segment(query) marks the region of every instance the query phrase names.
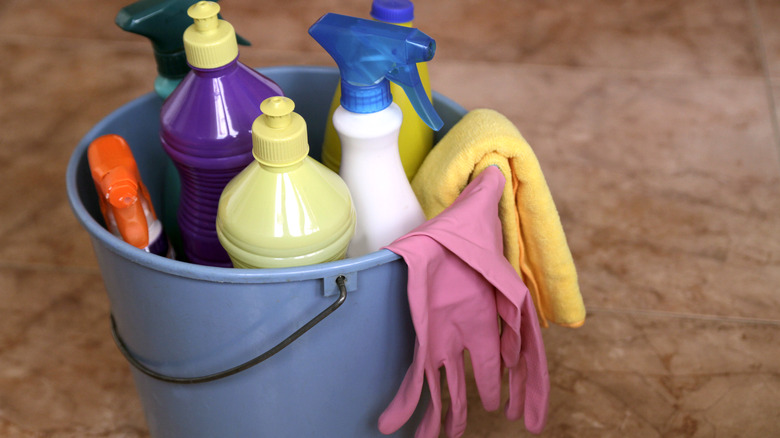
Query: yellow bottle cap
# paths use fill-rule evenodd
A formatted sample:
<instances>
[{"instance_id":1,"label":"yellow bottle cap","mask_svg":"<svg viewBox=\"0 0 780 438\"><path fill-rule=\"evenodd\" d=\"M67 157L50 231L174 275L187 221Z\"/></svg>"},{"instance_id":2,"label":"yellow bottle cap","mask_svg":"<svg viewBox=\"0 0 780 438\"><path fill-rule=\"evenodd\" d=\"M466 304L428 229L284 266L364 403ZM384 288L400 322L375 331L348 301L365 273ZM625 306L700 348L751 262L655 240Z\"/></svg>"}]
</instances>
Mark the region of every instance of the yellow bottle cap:
<instances>
[{"instance_id":1,"label":"yellow bottle cap","mask_svg":"<svg viewBox=\"0 0 780 438\"><path fill-rule=\"evenodd\" d=\"M194 67L202 69L212 69L224 66L234 60L238 55L238 48L235 31L230 23L217 17L221 7L216 2L206 1L199 1L188 8L187 13L194 20L194 24L189 26L184 33L183 39L186 57L189 64Z\"/></svg>"},{"instance_id":2,"label":"yellow bottle cap","mask_svg":"<svg viewBox=\"0 0 780 438\"><path fill-rule=\"evenodd\" d=\"M292 165L304 159L308 154L309 150L306 124L303 118L293 111L295 104L291 99L283 96L274 96L266 99L261 103L260 108L263 114L256 119L252 125L253 143L253 156L262 164L272 167L280 167Z\"/></svg>"}]
</instances>

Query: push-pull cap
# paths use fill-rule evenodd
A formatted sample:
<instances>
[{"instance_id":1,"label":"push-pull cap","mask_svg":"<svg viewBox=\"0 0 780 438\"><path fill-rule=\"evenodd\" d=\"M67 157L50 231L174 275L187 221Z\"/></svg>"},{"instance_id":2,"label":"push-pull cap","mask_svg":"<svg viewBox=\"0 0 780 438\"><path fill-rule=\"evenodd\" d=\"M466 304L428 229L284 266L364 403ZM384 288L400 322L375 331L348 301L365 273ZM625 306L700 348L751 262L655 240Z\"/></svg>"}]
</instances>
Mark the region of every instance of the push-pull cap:
<instances>
[{"instance_id":1,"label":"push-pull cap","mask_svg":"<svg viewBox=\"0 0 780 438\"><path fill-rule=\"evenodd\" d=\"M159 74L167 78L180 79L190 70L185 55L182 34L193 23L191 18L187 16L187 9L199 0L139 0L124 7L119 11L115 19L116 24L123 30L144 36L150 40L152 44ZM237 35L238 44L249 45L248 41Z\"/></svg>"},{"instance_id":2,"label":"push-pull cap","mask_svg":"<svg viewBox=\"0 0 780 438\"><path fill-rule=\"evenodd\" d=\"M238 57L238 48L234 27L228 22L217 17L221 7L214 1L200 1L189 7L187 13L195 22L186 29L183 36L184 46L188 63L194 67L202 69L212 69L225 66Z\"/></svg>"},{"instance_id":3,"label":"push-pull cap","mask_svg":"<svg viewBox=\"0 0 780 438\"><path fill-rule=\"evenodd\" d=\"M389 106L392 101L388 80L398 84L405 92L416 112L431 129L438 130L444 125L428 98L417 69L416 63L432 60L437 46L434 40L417 29L370 20L330 13L322 17L310 27L309 33L332 57L340 69L342 90L341 104L346 110L357 113L370 113L377 112Z\"/></svg>"},{"instance_id":4,"label":"push-pull cap","mask_svg":"<svg viewBox=\"0 0 780 438\"><path fill-rule=\"evenodd\" d=\"M302 160L308 155L309 149L307 137L307 128L304 119L298 114L294 112L295 104L291 99L283 96L274 96L266 99L261 103L260 108L263 114L256 119L252 125L253 145L253 156L262 164L273 167L280 167L292 165Z\"/></svg>"}]
</instances>

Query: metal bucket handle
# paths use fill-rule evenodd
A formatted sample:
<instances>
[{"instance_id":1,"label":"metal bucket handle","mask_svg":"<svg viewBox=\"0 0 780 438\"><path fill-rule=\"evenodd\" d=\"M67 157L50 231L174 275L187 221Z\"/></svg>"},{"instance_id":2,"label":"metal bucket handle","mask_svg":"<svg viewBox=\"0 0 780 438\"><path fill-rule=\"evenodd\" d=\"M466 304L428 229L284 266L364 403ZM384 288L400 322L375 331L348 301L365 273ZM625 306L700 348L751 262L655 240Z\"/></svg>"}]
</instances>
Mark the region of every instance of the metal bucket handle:
<instances>
[{"instance_id":1,"label":"metal bucket handle","mask_svg":"<svg viewBox=\"0 0 780 438\"><path fill-rule=\"evenodd\" d=\"M147 367L132 355L118 331L113 314L111 316L111 328L113 337L118 348L131 365L143 373L151 377L165 382L183 384L192 384L203 383L218 380L236 374L252 367L270 358L279 352L332 313L344 303L347 295L346 278L343 274L334 279L339 289L339 296L336 301L288 337L267 351L241 364L229 369L200 377L172 377L157 372Z\"/></svg>"}]
</instances>

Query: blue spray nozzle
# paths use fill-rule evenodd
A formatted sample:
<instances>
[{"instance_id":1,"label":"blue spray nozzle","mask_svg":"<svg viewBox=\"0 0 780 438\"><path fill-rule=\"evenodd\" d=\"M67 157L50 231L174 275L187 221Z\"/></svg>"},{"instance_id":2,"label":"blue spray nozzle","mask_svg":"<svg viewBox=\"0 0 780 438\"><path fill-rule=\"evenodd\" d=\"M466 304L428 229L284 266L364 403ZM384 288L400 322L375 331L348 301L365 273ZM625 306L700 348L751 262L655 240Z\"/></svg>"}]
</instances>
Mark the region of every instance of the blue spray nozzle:
<instances>
[{"instance_id":1,"label":"blue spray nozzle","mask_svg":"<svg viewBox=\"0 0 780 438\"><path fill-rule=\"evenodd\" d=\"M327 13L309 28L309 33L332 57L339 68L342 81L342 106L349 111L360 113L373 113L386 108L392 101L388 80L398 84L405 92L417 113L431 129L438 130L443 126L443 122L434 109L423 88L416 64L431 60L435 53L436 45L434 40L417 29L337 14Z\"/></svg>"}]
</instances>

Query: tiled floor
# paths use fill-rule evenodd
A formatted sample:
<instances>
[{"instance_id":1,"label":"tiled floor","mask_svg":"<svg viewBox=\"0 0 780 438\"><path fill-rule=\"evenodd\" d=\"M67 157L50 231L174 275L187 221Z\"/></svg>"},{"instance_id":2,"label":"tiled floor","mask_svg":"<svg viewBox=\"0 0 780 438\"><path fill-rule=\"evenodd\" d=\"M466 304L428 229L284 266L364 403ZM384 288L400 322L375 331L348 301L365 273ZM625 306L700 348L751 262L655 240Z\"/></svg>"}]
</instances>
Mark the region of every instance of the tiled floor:
<instances>
[{"instance_id":1,"label":"tiled floor","mask_svg":"<svg viewBox=\"0 0 780 438\"><path fill-rule=\"evenodd\" d=\"M589 0L585 1L419 0L416 24L438 41L438 53L430 67L434 88L468 108L491 107L510 117L534 147L556 200L577 266L589 317L582 329L550 328L544 332L552 382L549 422L543 437L767 437L780 435L780 137L777 105L780 101L780 3L775 0ZM0 0L0 175L0 320L0 437L148 437L148 431L126 362L114 347L108 328L108 302L88 237L71 213L64 189L66 163L75 145L91 126L120 105L150 90L155 72L149 44L116 28L112 18L127 0ZM222 0L223 13L254 46L242 50L242 59L251 66L330 63L326 56L305 30L325 11L367 16L368 0L290 0L274 4L241 0ZM483 412L472 384L468 437L528 436L521 422L510 423L499 414Z\"/></svg>"}]
</instances>

